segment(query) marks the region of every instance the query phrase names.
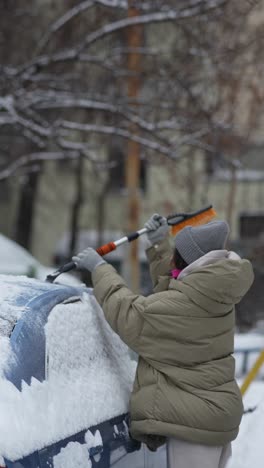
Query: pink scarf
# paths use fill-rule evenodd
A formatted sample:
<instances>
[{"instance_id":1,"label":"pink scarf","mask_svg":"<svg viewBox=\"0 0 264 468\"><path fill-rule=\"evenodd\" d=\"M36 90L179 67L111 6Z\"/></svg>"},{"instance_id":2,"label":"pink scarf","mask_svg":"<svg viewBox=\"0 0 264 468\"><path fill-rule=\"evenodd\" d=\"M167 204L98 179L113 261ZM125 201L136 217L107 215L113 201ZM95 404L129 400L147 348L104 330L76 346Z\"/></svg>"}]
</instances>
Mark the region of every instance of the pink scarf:
<instances>
[{"instance_id":1,"label":"pink scarf","mask_svg":"<svg viewBox=\"0 0 264 468\"><path fill-rule=\"evenodd\" d=\"M180 269L173 269L172 271L171 269L171 274L174 279L177 279L182 270Z\"/></svg>"}]
</instances>

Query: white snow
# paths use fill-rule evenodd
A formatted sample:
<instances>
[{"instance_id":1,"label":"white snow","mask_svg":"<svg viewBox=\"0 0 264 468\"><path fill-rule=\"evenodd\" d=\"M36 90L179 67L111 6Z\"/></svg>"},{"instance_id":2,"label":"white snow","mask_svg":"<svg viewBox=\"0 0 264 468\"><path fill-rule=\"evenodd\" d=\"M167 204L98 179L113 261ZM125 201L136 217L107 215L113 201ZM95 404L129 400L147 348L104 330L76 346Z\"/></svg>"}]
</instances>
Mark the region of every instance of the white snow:
<instances>
[{"instance_id":1,"label":"white snow","mask_svg":"<svg viewBox=\"0 0 264 468\"><path fill-rule=\"evenodd\" d=\"M38 263L36 259L25 249L15 242L1 234L0 235L0 253L1 259L0 272L4 274L9 274L26 275L31 270L36 268Z\"/></svg>"},{"instance_id":2,"label":"white snow","mask_svg":"<svg viewBox=\"0 0 264 468\"><path fill-rule=\"evenodd\" d=\"M1 337L0 335L0 379L2 378L8 362L10 362L11 351L10 346L9 339L6 337Z\"/></svg>"},{"instance_id":3,"label":"white snow","mask_svg":"<svg viewBox=\"0 0 264 468\"><path fill-rule=\"evenodd\" d=\"M69 442L65 448L61 449L60 453L53 458L54 468L91 468L92 465L89 459L89 453L86 445L75 442Z\"/></svg>"},{"instance_id":4,"label":"white snow","mask_svg":"<svg viewBox=\"0 0 264 468\"><path fill-rule=\"evenodd\" d=\"M230 462L227 468L246 468L250 467L259 468L263 468L263 445L264 423L264 384L263 380L264 370L264 366L262 366L257 377L246 392L244 398L244 404L245 410L256 407L255 411L248 413L243 416L238 437L232 444L232 448L233 454ZM251 369L259 354L259 350L264 349L264 335L256 332L252 333L240 334L235 335L235 347L236 373L237 377L242 375L243 354L245 350L249 350L247 366L247 372ZM240 385L243 381L243 378L241 378Z\"/></svg>"},{"instance_id":5,"label":"white snow","mask_svg":"<svg viewBox=\"0 0 264 468\"><path fill-rule=\"evenodd\" d=\"M236 170L236 180L241 181L263 181L264 179L264 171L260 170L244 169L238 169L240 170ZM215 174L215 178L219 180L231 180L232 174L230 170L222 169L218 169Z\"/></svg>"},{"instance_id":6,"label":"white snow","mask_svg":"<svg viewBox=\"0 0 264 468\"><path fill-rule=\"evenodd\" d=\"M85 441L89 450L90 448L94 447L103 446L103 443L101 435L99 430L96 430L95 434L92 434L92 432L88 430L85 435Z\"/></svg>"},{"instance_id":7,"label":"white snow","mask_svg":"<svg viewBox=\"0 0 264 468\"><path fill-rule=\"evenodd\" d=\"M264 334L257 333L250 332L252 333L245 333L235 334L234 339L234 346L236 351L247 349L249 350L257 348L264 348Z\"/></svg>"},{"instance_id":8,"label":"white snow","mask_svg":"<svg viewBox=\"0 0 264 468\"><path fill-rule=\"evenodd\" d=\"M260 350L264 349L264 334L254 332L250 332L252 333L235 334L234 345L235 350L234 355L236 363L236 377L239 378L244 374L245 370L247 372L251 369L257 358L259 354ZM258 374L258 378L264 378L264 365Z\"/></svg>"},{"instance_id":9,"label":"white snow","mask_svg":"<svg viewBox=\"0 0 264 468\"><path fill-rule=\"evenodd\" d=\"M66 437L128 411L128 405L136 367L136 363L131 361L128 349L111 329L105 320L101 309L93 296L85 294L82 300L74 303L62 304L57 305L52 311L45 329L47 342L48 379L42 383L33 378L30 386L24 384L20 393L11 383L0 379L0 454L10 460L16 460Z\"/></svg>"},{"instance_id":10,"label":"white snow","mask_svg":"<svg viewBox=\"0 0 264 468\"><path fill-rule=\"evenodd\" d=\"M5 275L1 275L1 279L3 280L4 287L1 288L0 299L0 379L2 376L7 364L8 360L10 360L10 354L9 337L17 320L23 315L21 314L27 310L22 307L16 305L17 300L22 293L21 288L17 283L17 278L13 276ZM20 277L20 281L22 279L25 284L26 281L30 285L32 285L33 280L26 277Z\"/></svg>"},{"instance_id":11,"label":"white snow","mask_svg":"<svg viewBox=\"0 0 264 468\"><path fill-rule=\"evenodd\" d=\"M21 288L17 283L17 278L12 276L4 275L0 275L4 282L5 286L1 288L0 301L0 337L4 336L8 337L12 330L14 325L18 319L21 315L24 309L14 304L21 293L22 295ZM29 278L25 277L19 277L24 280L30 282Z\"/></svg>"},{"instance_id":12,"label":"white snow","mask_svg":"<svg viewBox=\"0 0 264 468\"><path fill-rule=\"evenodd\" d=\"M255 411L244 415L242 421L238 437L232 444L233 455L228 465L228 468L263 468L264 465L263 460L263 445L264 423L264 382L253 382L244 396L244 403L245 409L257 407Z\"/></svg>"},{"instance_id":13,"label":"white snow","mask_svg":"<svg viewBox=\"0 0 264 468\"><path fill-rule=\"evenodd\" d=\"M19 275L20 277L25 275L32 276L44 281L48 275L54 272L55 268L49 267L43 265L25 249L15 242L1 234L0 235L0 256L1 260L0 267L0 274L7 275ZM59 276L58 283L75 286L80 285L80 281L75 277L67 272Z\"/></svg>"},{"instance_id":14,"label":"white snow","mask_svg":"<svg viewBox=\"0 0 264 468\"><path fill-rule=\"evenodd\" d=\"M92 432L88 430L85 435L85 440L87 448L90 451L91 448L98 447L102 447L99 450L103 450L103 443L101 435L99 430L96 430L95 434L92 434ZM101 457L101 452L99 451L99 452L93 455L94 460L98 463Z\"/></svg>"}]
</instances>

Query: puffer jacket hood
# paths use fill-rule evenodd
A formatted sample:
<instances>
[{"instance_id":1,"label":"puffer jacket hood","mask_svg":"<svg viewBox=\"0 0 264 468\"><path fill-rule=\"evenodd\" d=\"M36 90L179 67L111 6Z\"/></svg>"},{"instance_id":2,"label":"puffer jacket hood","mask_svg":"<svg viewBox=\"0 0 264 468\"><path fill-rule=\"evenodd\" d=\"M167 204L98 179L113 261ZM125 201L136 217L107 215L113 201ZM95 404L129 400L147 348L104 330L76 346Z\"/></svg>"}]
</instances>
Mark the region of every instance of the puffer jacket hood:
<instances>
[{"instance_id":1,"label":"puffer jacket hood","mask_svg":"<svg viewBox=\"0 0 264 468\"><path fill-rule=\"evenodd\" d=\"M177 279L185 286L185 293L198 305L212 313L216 313L221 310L223 314L230 308L230 305L239 303L251 286L254 277L251 263L247 260L241 259L236 253L225 250L218 250L210 252L191 264L183 270ZM178 283L171 279L169 286L170 289L178 289ZM212 302L216 304L212 309Z\"/></svg>"}]
</instances>

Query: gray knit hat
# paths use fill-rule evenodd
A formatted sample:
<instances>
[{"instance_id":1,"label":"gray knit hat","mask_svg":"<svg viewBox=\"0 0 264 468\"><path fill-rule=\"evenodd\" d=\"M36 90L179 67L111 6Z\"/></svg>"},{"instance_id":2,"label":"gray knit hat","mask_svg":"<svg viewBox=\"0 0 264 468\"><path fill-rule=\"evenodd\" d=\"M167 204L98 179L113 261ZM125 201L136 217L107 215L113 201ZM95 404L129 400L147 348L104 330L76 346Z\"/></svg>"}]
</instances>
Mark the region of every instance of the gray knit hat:
<instances>
[{"instance_id":1,"label":"gray knit hat","mask_svg":"<svg viewBox=\"0 0 264 468\"><path fill-rule=\"evenodd\" d=\"M228 224L224 221L215 221L207 224L195 227L188 226L182 229L175 237L175 247L188 265L207 253L213 250L220 250L224 248L230 231Z\"/></svg>"}]
</instances>

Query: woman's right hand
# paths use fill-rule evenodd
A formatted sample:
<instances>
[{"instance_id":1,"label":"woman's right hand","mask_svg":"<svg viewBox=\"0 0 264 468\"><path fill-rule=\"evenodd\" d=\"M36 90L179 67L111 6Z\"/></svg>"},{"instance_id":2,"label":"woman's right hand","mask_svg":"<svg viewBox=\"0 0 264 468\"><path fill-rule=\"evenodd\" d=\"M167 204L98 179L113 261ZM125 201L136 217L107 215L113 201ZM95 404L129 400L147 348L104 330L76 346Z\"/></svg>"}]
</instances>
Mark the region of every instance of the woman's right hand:
<instances>
[{"instance_id":1,"label":"woman's right hand","mask_svg":"<svg viewBox=\"0 0 264 468\"><path fill-rule=\"evenodd\" d=\"M148 229L147 236L148 239L152 245L153 245L162 241L168 235L169 231L169 227L166 218L162 216L157 213L154 213L148 220L145 224L144 227Z\"/></svg>"}]
</instances>

